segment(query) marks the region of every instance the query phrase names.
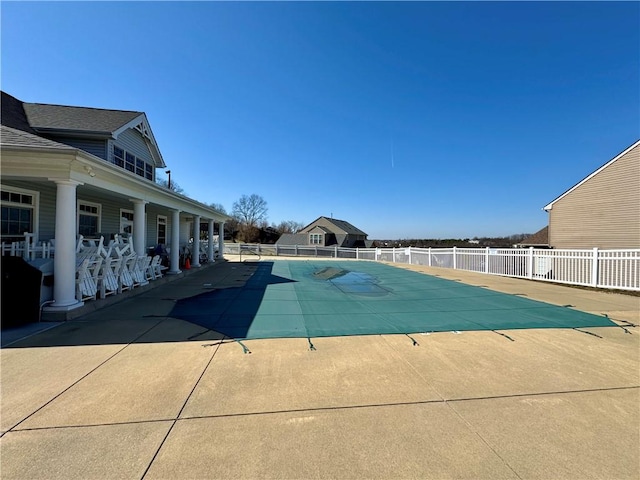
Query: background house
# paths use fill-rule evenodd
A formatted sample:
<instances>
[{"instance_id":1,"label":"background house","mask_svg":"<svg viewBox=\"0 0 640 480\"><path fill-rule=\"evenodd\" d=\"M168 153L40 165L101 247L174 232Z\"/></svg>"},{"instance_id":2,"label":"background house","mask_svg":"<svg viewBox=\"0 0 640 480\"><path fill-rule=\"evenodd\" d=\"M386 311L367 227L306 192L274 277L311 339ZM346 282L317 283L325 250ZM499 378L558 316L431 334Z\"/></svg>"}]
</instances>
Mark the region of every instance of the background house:
<instances>
[{"instance_id":1,"label":"background house","mask_svg":"<svg viewBox=\"0 0 640 480\"><path fill-rule=\"evenodd\" d=\"M212 239L215 223L219 231L224 232L224 224L230 217L200 202L172 191L156 183L156 169L166 166L145 114L140 112L30 103L25 103L2 91L1 108L0 150L2 157L0 185L2 205L1 232L3 244L25 239L24 232L30 232L35 243L55 240L53 306L48 308L70 310L82 304L75 299L76 242L81 234L84 238L105 237L106 242L117 233L130 234L136 255L144 255L157 244L167 245L171 250L171 273L179 273L179 249L194 237L194 248L198 248L200 224L205 223ZM209 258L213 258L213 242L209 242ZM222 240L218 248L222 251Z\"/></svg>"},{"instance_id":2,"label":"background house","mask_svg":"<svg viewBox=\"0 0 640 480\"><path fill-rule=\"evenodd\" d=\"M594 248L613 249L640 248L640 140L629 147L544 207L549 214L549 245L553 248Z\"/></svg>"},{"instance_id":3,"label":"background house","mask_svg":"<svg viewBox=\"0 0 640 480\"><path fill-rule=\"evenodd\" d=\"M351 248L360 247L371 247L371 241L367 240L367 234L353 225L346 221L321 216L295 234L283 234L275 244L282 245L300 245L323 246L334 246Z\"/></svg>"},{"instance_id":4,"label":"background house","mask_svg":"<svg viewBox=\"0 0 640 480\"><path fill-rule=\"evenodd\" d=\"M549 248L548 230L548 226L545 226L537 232L530 236L523 239L520 243L514 244L513 248L526 248L530 247L539 248Z\"/></svg>"}]
</instances>

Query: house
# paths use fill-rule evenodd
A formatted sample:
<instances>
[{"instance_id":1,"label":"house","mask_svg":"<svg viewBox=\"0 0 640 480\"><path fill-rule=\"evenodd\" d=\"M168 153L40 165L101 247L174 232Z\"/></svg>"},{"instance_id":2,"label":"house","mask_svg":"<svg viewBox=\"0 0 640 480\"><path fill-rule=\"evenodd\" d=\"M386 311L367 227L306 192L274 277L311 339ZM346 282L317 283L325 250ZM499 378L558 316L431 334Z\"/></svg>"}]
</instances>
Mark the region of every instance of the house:
<instances>
[{"instance_id":1,"label":"house","mask_svg":"<svg viewBox=\"0 0 640 480\"><path fill-rule=\"evenodd\" d=\"M321 216L295 234L283 234L275 244L280 245L330 246L334 246L351 248L371 246L371 241L367 240L367 234L346 221Z\"/></svg>"},{"instance_id":2,"label":"house","mask_svg":"<svg viewBox=\"0 0 640 480\"><path fill-rule=\"evenodd\" d=\"M129 233L136 255L146 255L153 246L164 244L170 249L170 267L168 273L179 273L179 251L192 237L194 250L200 247L199 233L202 222L208 225L209 238L213 239L214 225L218 225L220 255L222 255L224 224L230 217L200 202L175 192L156 183L156 171L167 167L145 112L114 110L23 102L1 91L1 127L0 134L1 173L0 182L2 209L1 230L2 242L10 242L24 238L24 232L31 233L33 243L55 240L53 302L46 310L58 312L70 311L82 305L75 295L76 247L78 238L98 238L102 236L107 241L116 234ZM209 258L213 258L213 241L208 244ZM200 266L197 254L192 265Z\"/></svg>"},{"instance_id":3,"label":"house","mask_svg":"<svg viewBox=\"0 0 640 480\"><path fill-rule=\"evenodd\" d=\"M543 208L549 213L548 234L551 248L586 248L617 249L640 248L640 140L639 140L562 194Z\"/></svg>"},{"instance_id":4,"label":"house","mask_svg":"<svg viewBox=\"0 0 640 480\"><path fill-rule=\"evenodd\" d=\"M537 232L530 236L524 239L519 243L514 245L514 248L527 248L531 247L538 248L549 248L548 235L548 226L545 226Z\"/></svg>"}]
</instances>

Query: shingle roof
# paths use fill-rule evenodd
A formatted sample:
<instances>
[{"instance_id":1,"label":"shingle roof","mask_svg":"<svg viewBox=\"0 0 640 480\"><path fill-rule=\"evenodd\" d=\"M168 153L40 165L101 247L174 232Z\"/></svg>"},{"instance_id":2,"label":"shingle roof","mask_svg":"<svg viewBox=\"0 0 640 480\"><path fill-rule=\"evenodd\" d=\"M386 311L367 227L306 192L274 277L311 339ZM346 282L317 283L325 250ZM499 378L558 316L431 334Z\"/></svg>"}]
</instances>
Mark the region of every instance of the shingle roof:
<instances>
[{"instance_id":1,"label":"shingle roof","mask_svg":"<svg viewBox=\"0 0 640 480\"><path fill-rule=\"evenodd\" d=\"M31 133L36 133L29 124L21 101L3 91L2 90L0 105L1 105L0 120L0 124L16 129Z\"/></svg>"},{"instance_id":2,"label":"shingle roof","mask_svg":"<svg viewBox=\"0 0 640 480\"><path fill-rule=\"evenodd\" d=\"M276 242L276 244L283 245L307 245L308 236L305 234L282 234Z\"/></svg>"},{"instance_id":3,"label":"shingle roof","mask_svg":"<svg viewBox=\"0 0 640 480\"><path fill-rule=\"evenodd\" d=\"M52 148L62 150L75 151L76 149L67 145L62 144L21 130L9 127L4 125L0 125L0 146L4 147L7 146L32 147L39 148Z\"/></svg>"},{"instance_id":4,"label":"shingle roof","mask_svg":"<svg viewBox=\"0 0 640 480\"><path fill-rule=\"evenodd\" d=\"M548 226L546 226L529 237L525 238L519 245L526 246L548 246L549 242L548 235Z\"/></svg>"},{"instance_id":5,"label":"shingle roof","mask_svg":"<svg viewBox=\"0 0 640 480\"><path fill-rule=\"evenodd\" d=\"M35 130L63 130L82 131L94 133L112 133L144 113L142 112L100 109L96 108L67 106L32 103L24 103L24 109L29 123Z\"/></svg>"},{"instance_id":6,"label":"shingle roof","mask_svg":"<svg viewBox=\"0 0 640 480\"><path fill-rule=\"evenodd\" d=\"M314 227L318 225L315 225L320 222L321 226L325 228L330 230L330 232L336 234L341 233L353 235L362 235L366 236L367 234L346 221L327 217L321 216L308 225L301 230L304 231L309 231L310 227Z\"/></svg>"}]
</instances>

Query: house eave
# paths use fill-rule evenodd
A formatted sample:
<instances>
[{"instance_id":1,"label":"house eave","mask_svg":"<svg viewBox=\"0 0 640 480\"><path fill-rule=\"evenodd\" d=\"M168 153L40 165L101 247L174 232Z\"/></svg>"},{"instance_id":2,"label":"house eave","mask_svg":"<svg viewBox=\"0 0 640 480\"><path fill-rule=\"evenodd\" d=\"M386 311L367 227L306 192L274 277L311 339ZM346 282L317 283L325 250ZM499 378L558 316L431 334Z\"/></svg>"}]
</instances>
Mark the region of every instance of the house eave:
<instances>
[{"instance_id":1,"label":"house eave","mask_svg":"<svg viewBox=\"0 0 640 480\"><path fill-rule=\"evenodd\" d=\"M572 192L586 182L598 174L633 149L640 145L640 140L638 140L619 154L586 177L569 189L567 190L544 207L543 206L543 210L548 211L552 210L553 204L557 202Z\"/></svg>"}]
</instances>

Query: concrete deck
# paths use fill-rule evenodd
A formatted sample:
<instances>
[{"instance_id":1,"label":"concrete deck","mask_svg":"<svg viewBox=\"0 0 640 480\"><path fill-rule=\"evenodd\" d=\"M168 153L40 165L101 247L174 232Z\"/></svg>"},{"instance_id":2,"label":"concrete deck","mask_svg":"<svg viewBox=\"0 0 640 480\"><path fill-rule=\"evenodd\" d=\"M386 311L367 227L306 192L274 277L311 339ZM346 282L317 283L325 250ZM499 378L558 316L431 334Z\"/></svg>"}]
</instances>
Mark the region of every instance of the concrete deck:
<instances>
[{"instance_id":1,"label":"concrete deck","mask_svg":"<svg viewBox=\"0 0 640 480\"><path fill-rule=\"evenodd\" d=\"M606 314L622 327L502 331L508 338L492 331L412 335L417 345L405 335L376 335L313 339L314 350L306 339L247 340L240 343L168 315L176 301L211 288L243 285L255 267L230 258L122 300L86 310L83 315L40 332L25 329L26 338L18 339L19 332L2 332L14 342L1 349L0 478L5 479L208 479L213 478L350 479L459 478L482 479L640 479L640 329L629 324L640 324L640 297L448 270L403 266L428 273L597 314Z\"/></svg>"}]
</instances>

